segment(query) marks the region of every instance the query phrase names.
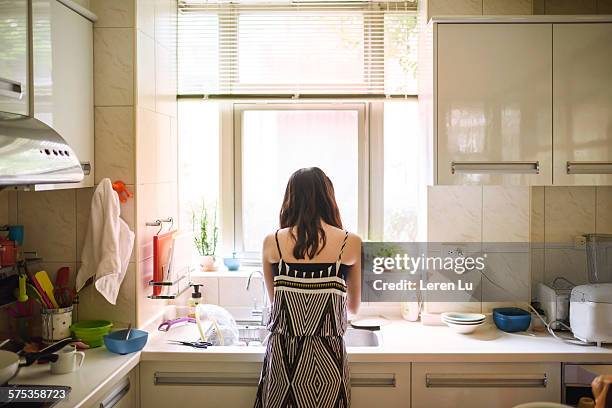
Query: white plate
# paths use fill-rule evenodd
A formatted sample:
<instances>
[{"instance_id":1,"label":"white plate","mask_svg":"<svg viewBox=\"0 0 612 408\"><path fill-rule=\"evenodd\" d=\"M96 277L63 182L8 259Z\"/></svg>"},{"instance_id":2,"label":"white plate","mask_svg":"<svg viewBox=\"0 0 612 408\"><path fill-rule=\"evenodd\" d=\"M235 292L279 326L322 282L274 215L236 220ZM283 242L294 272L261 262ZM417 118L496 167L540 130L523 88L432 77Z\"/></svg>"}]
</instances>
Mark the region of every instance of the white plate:
<instances>
[{"instance_id":1,"label":"white plate","mask_svg":"<svg viewBox=\"0 0 612 408\"><path fill-rule=\"evenodd\" d=\"M351 325L356 328L365 328L380 327L389 324L389 320L382 317L370 317L368 318L359 319L355 321L351 321Z\"/></svg>"},{"instance_id":2,"label":"white plate","mask_svg":"<svg viewBox=\"0 0 612 408\"><path fill-rule=\"evenodd\" d=\"M461 325L479 325L484 323L485 321L486 320L474 321L467 322L465 321L455 321L448 319L446 319L442 318L442 322L447 323Z\"/></svg>"},{"instance_id":3,"label":"white plate","mask_svg":"<svg viewBox=\"0 0 612 408\"><path fill-rule=\"evenodd\" d=\"M464 334L468 334L473 332L477 330L477 328L484 324L484 323L470 325L460 324L455 324L447 322L446 323L451 329L457 333Z\"/></svg>"},{"instance_id":4,"label":"white plate","mask_svg":"<svg viewBox=\"0 0 612 408\"><path fill-rule=\"evenodd\" d=\"M456 321L472 321L483 320L487 317L483 314L477 313L472 313L450 312L446 312L441 314L441 317L449 319Z\"/></svg>"}]
</instances>

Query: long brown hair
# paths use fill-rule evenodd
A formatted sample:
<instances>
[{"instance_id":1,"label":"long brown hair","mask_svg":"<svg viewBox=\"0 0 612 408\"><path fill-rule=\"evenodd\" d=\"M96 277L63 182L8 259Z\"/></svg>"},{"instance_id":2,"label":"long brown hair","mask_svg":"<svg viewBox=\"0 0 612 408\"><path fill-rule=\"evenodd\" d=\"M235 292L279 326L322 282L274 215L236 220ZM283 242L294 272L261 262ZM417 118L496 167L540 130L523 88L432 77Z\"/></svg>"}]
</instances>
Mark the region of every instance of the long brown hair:
<instances>
[{"instance_id":1,"label":"long brown hair","mask_svg":"<svg viewBox=\"0 0 612 408\"><path fill-rule=\"evenodd\" d=\"M316 167L300 169L293 173L288 181L280 214L280 228L295 228L295 232L291 231L295 244L292 255L297 259L313 258L326 246L326 234L321 225L321 221L338 228L342 228L341 218L336 201L332 182L320 168Z\"/></svg>"}]
</instances>

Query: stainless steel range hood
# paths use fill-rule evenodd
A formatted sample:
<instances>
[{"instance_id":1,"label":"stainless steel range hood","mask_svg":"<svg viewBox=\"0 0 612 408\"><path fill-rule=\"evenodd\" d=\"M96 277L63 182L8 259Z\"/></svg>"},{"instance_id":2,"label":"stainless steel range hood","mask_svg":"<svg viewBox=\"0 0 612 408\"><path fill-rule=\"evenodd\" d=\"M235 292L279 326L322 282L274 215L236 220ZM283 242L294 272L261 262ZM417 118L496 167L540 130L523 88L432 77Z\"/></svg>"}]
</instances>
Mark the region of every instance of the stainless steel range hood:
<instances>
[{"instance_id":1,"label":"stainless steel range hood","mask_svg":"<svg viewBox=\"0 0 612 408\"><path fill-rule=\"evenodd\" d=\"M43 184L72 183L80 182L84 177L84 173L80 163L74 152L62 137L54 130L42 122L32 117L0 112L0 189L9 186L27 186Z\"/></svg>"}]
</instances>

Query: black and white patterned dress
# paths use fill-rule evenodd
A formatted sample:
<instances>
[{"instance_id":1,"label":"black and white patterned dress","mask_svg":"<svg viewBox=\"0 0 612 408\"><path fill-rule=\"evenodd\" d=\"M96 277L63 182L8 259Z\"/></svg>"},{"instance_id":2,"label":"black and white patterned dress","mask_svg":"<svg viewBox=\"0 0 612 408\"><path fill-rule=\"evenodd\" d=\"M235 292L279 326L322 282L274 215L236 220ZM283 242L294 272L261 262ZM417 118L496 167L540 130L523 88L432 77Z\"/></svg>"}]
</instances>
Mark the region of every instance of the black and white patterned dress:
<instances>
[{"instance_id":1,"label":"black and white patterned dress","mask_svg":"<svg viewBox=\"0 0 612 408\"><path fill-rule=\"evenodd\" d=\"M341 258L348 236L347 231L336 263L287 263L283 261L277 236L275 236L280 259L274 274L274 297L268 329L271 333L269 337L255 403L255 407L312 408L348 407L350 403L350 389L347 356L343 338L347 326L346 303L346 273L349 266L341 263Z\"/></svg>"}]
</instances>

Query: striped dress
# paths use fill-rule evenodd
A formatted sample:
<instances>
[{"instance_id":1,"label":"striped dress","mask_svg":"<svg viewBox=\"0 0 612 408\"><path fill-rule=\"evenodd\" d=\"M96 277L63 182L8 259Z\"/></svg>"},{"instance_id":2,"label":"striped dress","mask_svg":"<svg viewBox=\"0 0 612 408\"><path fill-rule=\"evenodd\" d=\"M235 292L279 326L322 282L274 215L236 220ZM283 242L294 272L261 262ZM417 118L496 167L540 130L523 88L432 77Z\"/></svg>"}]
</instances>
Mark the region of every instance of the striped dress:
<instances>
[{"instance_id":1,"label":"striped dress","mask_svg":"<svg viewBox=\"0 0 612 408\"><path fill-rule=\"evenodd\" d=\"M271 333L269 337L254 407L311 408L349 407L350 401L350 389L347 356L343 338L347 325L346 302L346 272L350 266L340 263L348 235L347 231L336 263L287 263L283 261L276 232L275 236L280 258L274 274L274 297L268 329Z\"/></svg>"}]
</instances>

